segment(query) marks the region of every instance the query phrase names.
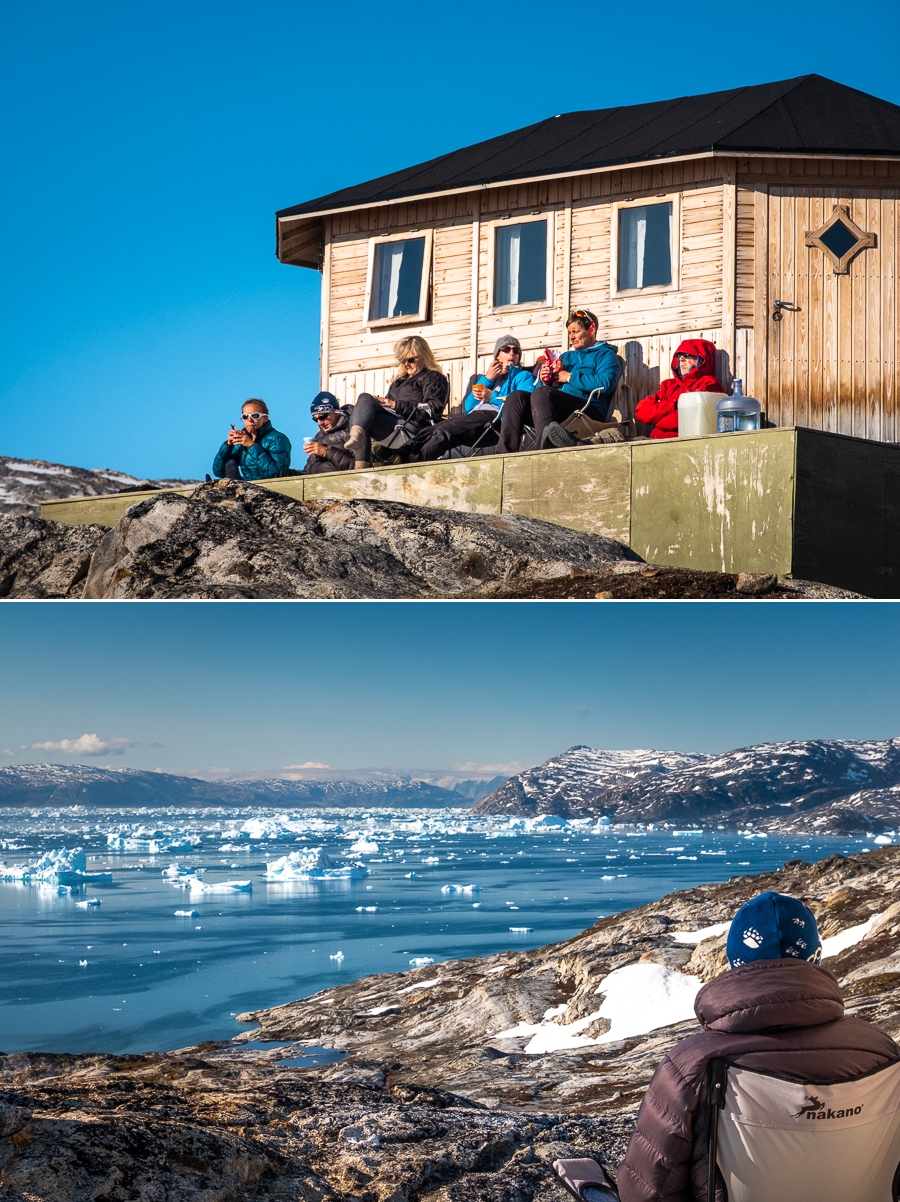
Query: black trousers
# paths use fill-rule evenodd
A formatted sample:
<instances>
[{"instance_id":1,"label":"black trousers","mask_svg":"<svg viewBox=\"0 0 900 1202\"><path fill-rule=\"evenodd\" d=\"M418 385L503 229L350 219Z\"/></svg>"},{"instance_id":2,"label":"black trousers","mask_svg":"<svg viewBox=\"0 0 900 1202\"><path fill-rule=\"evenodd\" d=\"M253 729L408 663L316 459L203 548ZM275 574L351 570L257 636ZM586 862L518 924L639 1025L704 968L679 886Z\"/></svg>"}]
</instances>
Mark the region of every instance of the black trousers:
<instances>
[{"instance_id":1,"label":"black trousers","mask_svg":"<svg viewBox=\"0 0 900 1202\"><path fill-rule=\"evenodd\" d=\"M507 398L502 411L502 423L498 449L498 453L513 453L520 450L524 425L529 424L535 429L535 448L539 450L545 427L552 421L561 421L585 405L585 398L550 387L540 386L531 393L516 391Z\"/></svg>"},{"instance_id":2,"label":"black trousers","mask_svg":"<svg viewBox=\"0 0 900 1202\"><path fill-rule=\"evenodd\" d=\"M223 467L223 478L233 480L241 480L238 458L231 456L225 460Z\"/></svg>"},{"instance_id":3,"label":"black trousers","mask_svg":"<svg viewBox=\"0 0 900 1202\"><path fill-rule=\"evenodd\" d=\"M488 410L477 410L467 413L455 414L422 431L404 449L406 459L412 462L438 459L449 450L461 446L472 446L476 441L479 447L496 445L499 435L500 417L497 412Z\"/></svg>"}]
</instances>

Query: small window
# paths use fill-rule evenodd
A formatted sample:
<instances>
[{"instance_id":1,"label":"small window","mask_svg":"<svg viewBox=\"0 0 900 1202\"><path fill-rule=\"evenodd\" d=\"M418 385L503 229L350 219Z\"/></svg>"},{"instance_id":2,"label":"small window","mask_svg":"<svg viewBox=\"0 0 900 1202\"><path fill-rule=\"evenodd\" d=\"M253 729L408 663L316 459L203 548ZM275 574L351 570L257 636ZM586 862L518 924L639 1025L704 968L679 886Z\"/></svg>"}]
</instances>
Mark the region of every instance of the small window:
<instances>
[{"instance_id":1,"label":"small window","mask_svg":"<svg viewBox=\"0 0 900 1202\"><path fill-rule=\"evenodd\" d=\"M383 241L375 244L369 310L369 321L374 322L423 317L426 238L422 237L400 240Z\"/></svg>"},{"instance_id":2,"label":"small window","mask_svg":"<svg viewBox=\"0 0 900 1202\"><path fill-rule=\"evenodd\" d=\"M643 205L619 208L618 216L618 290L623 291L671 285L673 281L672 262L672 228L673 206L671 201L663 204Z\"/></svg>"},{"instance_id":3,"label":"small window","mask_svg":"<svg viewBox=\"0 0 900 1202\"><path fill-rule=\"evenodd\" d=\"M498 307L547 301L547 219L511 225L500 225L496 227L493 306Z\"/></svg>"}]
</instances>

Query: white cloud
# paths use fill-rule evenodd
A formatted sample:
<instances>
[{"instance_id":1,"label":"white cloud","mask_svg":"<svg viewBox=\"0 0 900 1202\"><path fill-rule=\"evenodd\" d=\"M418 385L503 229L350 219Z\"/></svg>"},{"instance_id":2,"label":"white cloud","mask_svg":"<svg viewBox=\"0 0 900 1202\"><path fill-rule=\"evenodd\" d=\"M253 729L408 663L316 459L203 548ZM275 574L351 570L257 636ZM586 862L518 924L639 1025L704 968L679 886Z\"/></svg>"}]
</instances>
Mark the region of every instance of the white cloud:
<instances>
[{"instance_id":1,"label":"white cloud","mask_svg":"<svg viewBox=\"0 0 900 1202\"><path fill-rule=\"evenodd\" d=\"M7 756L14 756L15 753L9 748L4 748L1 754Z\"/></svg>"},{"instance_id":2,"label":"white cloud","mask_svg":"<svg viewBox=\"0 0 900 1202\"><path fill-rule=\"evenodd\" d=\"M118 737L102 739L96 734L85 733L76 739L66 739L31 744L33 750L55 751L73 755L88 756L124 755L126 751L139 745L132 740Z\"/></svg>"},{"instance_id":3,"label":"white cloud","mask_svg":"<svg viewBox=\"0 0 900 1202\"><path fill-rule=\"evenodd\" d=\"M300 764L288 765L284 767L283 771L299 771L311 769L331 769L330 765L323 763L310 761Z\"/></svg>"}]
</instances>

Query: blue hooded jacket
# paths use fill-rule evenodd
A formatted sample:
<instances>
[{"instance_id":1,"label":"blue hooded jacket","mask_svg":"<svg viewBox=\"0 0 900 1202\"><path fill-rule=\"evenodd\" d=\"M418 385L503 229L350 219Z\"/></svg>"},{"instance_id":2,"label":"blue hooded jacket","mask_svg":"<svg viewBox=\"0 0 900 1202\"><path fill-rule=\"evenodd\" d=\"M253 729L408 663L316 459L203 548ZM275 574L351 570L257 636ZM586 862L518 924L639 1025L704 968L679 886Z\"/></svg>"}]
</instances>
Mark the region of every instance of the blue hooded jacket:
<instances>
[{"instance_id":1,"label":"blue hooded jacket","mask_svg":"<svg viewBox=\"0 0 900 1202\"><path fill-rule=\"evenodd\" d=\"M248 480L267 479L283 475L290 465L292 446L287 436L279 432L267 421L259 430L256 441L252 446L246 448L240 445L230 446L225 442L220 446L213 463L212 474L220 479L224 474L224 465L227 459L234 458L238 461L241 478Z\"/></svg>"},{"instance_id":2,"label":"blue hooded jacket","mask_svg":"<svg viewBox=\"0 0 900 1202\"><path fill-rule=\"evenodd\" d=\"M614 347L608 343L598 341L588 347L578 350L570 350L562 354L561 359L564 370L571 372L571 379L560 386L561 391L576 395L586 399L594 389L600 389L602 393L601 402L608 400L612 395L618 383L622 370L622 365Z\"/></svg>"},{"instance_id":3,"label":"blue hooded jacket","mask_svg":"<svg viewBox=\"0 0 900 1202\"><path fill-rule=\"evenodd\" d=\"M491 400L487 403L495 406L498 412L502 410L503 402L514 391L532 392L536 385L533 372L529 369L518 366L513 366L502 381L491 380L486 375L482 375L475 383L486 386L492 389ZM476 407L478 403L470 390L464 400L465 412L469 413Z\"/></svg>"}]
</instances>

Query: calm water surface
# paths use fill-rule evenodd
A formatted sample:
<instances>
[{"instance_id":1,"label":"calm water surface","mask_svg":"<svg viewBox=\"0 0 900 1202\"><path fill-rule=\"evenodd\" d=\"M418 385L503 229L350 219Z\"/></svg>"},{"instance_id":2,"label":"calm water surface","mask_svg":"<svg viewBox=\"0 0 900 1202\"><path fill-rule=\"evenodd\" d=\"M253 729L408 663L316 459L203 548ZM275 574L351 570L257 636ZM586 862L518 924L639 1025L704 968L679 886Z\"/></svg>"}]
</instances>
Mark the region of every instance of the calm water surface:
<instances>
[{"instance_id":1,"label":"calm water surface","mask_svg":"<svg viewBox=\"0 0 900 1202\"><path fill-rule=\"evenodd\" d=\"M0 861L27 862L48 848L84 846L91 871L112 870L113 882L58 897L55 887L0 883L0 1051L132 1052L173 1049L206 1039L228 1039L245 1028L234 1020L241 1011L275 1005L370 974L408 969L414 956L441 960L537 946L571 937L602 916L650 902L675 889L780 867L786 859L817 860L836 851L859 851L866 843L844 839L750 838L713 830L698 835L612 830L600 834L574 830L508 835L497 820L447 822L447 830L390 831L391 814L331 813L344 830L290 841L244 842L243 850L223 852L222 814L183 814L177 826L190 825L202 842L191 854L153 856L107 851L105 831L117 824L79 818L0 812ZM300 846L321 846L335 856L364 860L371 875L360 881L274 884L264 880L265 863ZM204 881L251 880L252 893L199 895L176 888L160 874L172 862L204 869ZM377 855L350 855L350 833L365 827L379 844ZM480 894L442 895L445 884L478 884ZM90 896L102 900L98 909L76 906ZM410 811L396 811L393 824L410 822ZM197 918L175 917L175 909L197 910ZM441 825L430 810L423 824ZM149 822L145 811L131 821Z\"/></svg>"}]
</instances>

